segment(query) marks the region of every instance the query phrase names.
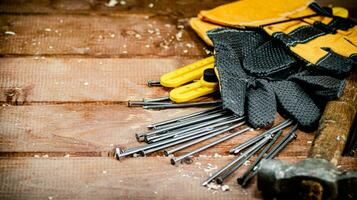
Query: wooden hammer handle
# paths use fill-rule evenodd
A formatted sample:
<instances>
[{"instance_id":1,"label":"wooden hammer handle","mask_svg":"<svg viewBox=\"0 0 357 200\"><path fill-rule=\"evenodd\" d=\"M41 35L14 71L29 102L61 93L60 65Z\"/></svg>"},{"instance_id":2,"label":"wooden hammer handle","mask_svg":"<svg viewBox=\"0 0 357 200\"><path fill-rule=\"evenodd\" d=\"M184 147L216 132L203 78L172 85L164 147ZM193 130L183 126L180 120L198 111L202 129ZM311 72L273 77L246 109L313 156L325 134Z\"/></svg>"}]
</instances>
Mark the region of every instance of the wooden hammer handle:
<instances>
[{"instance_id":1,"label":"wooden hammer handle","mask_svg":"<svg viewBox=\"0 0 357 200\"><path fill-rule=\"evenodd\" d=\"M357 106L357 72L353 71L348 78L342 95L339 100L333 101L328 102L325 109L320 121L319 127L317 131L316 136L309 153L309 157L318 158L322 158L327 160L336 165L339 159L342 154L348 135L351 125L352 127L353 120L356 114Z\"/></svg>"}]
</instances>

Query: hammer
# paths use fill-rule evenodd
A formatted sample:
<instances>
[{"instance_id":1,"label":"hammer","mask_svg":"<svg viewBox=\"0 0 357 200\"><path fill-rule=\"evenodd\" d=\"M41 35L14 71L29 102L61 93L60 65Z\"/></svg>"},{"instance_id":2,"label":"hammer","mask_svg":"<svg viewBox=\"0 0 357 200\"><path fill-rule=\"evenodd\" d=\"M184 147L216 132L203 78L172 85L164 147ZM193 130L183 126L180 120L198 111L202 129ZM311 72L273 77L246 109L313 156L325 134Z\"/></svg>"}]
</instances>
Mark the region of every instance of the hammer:
<instances>
[{"instance_id":1,"label":"hammer","mask_svg":"<svg viewBox=\"0 0 357 200\"><path fill-rule=\"evenodd\" d=\"M318 200L325 199L330 200L339 199L344 200L353 199L357 200L357 171L339 171L336 167L343 150L349 130L356 115L357 105L357 72L353 72L346 82L346 86L343 94L339 100L328 102L324 112L320 121L319 127L309 152L308 158L295 164L286 164L279 160L268 159L261 161L257 182L258 188L265 197L277 199L301 199Z\"/></svg>"}]
</instances>

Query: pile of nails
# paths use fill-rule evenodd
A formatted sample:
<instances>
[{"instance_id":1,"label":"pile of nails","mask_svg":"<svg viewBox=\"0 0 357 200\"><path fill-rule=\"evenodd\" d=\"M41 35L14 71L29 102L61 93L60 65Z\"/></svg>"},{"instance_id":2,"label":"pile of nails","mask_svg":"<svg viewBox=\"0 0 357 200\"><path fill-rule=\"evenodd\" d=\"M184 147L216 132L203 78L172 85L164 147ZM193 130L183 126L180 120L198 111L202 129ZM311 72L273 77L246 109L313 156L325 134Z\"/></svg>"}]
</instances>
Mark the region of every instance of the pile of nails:
<instances>
[{"instance_id":1,"label":"pile of nails","mask_svg":"<svg viewBox=\"0 0 357 200\"><path fill-rule=\"evenodd\" d=\"M150 131L143 133L136 134L136 137L139 142L146 142L147 144L122 151L120 148L116 148L115 156L119 160L127 156L144 156L153 152L164 151L165 155L171 158L171 164L174 165L182 161L191 160L192 156L216 145L252 130L250 127L246 126L245 117L238 117L228 110L225 109L221 106L217 106L210 109L204 110L161 122L151 124L147 126ZM254 155L259 153L247 171L240 177L237 180L240 185L246 186L249 182L257 173L261 159L272 159L291 141L296 138L297 125L293 120L287 119L281 123L231 149L229 153L236 155L235 159L209 177L203 184L205 186L214 181L219 184L222 184L226 178L239 168ZM215 137L223 134L228 133L221 137L192 151L178 157L174 157L174 153ZM284 128L291 127L287 134L278 141L278 138L282 135Z\"/></svg>"}]
</instances>

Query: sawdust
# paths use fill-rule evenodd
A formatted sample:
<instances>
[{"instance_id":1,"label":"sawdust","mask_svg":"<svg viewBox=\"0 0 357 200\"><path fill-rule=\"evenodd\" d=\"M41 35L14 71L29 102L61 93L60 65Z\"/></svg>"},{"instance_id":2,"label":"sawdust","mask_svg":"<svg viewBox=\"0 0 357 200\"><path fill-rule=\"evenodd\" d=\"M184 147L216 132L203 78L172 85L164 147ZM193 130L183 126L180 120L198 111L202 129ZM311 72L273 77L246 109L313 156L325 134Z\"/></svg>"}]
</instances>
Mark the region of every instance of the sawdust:
<instances>
[{"instance_id":1,"label":"sawdust","mask_svg":"<svg viewBox=\"0 0 357 200\"><path fill-rule=\"evenodd\" d=\"M16 33L12 31L5 31L4 34L7 35L16 35Z\"/></svg>"},{"instance_id":2,"label":"sawdust","mask_svg":"<svg viewBox=\"0 0 357 200\"><path fill-rule=\"evenodd\" d=\"M118 1L116 0L110 0L109 2L105 4L107 7L113 7L117 5L118 3Z\"/></svg>"}]
</instances>

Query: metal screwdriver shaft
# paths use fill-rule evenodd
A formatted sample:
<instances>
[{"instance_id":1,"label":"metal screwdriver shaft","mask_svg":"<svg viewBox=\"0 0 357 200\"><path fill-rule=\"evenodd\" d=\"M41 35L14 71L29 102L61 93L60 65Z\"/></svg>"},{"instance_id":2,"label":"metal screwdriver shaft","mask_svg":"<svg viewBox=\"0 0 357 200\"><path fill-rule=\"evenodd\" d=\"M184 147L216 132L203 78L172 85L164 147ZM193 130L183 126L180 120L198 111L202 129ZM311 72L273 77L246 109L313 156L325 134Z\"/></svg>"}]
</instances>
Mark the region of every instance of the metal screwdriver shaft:
<instances>
[{"instance_id":1,"label":"metal screwdriver shaft","mask_svg":"<svg viewBox=\"0 0 357 200\"><path fill-rule=\"evenodd\" d=\"M153 105L143 106L144 109L160 109L177 108L181 108L194 107L198 107L215 106L220 106L222 105L222 101L211 101L209 102L201 102L187 103L173 104L169 104Z\"/></svg>"}]
</instances>

